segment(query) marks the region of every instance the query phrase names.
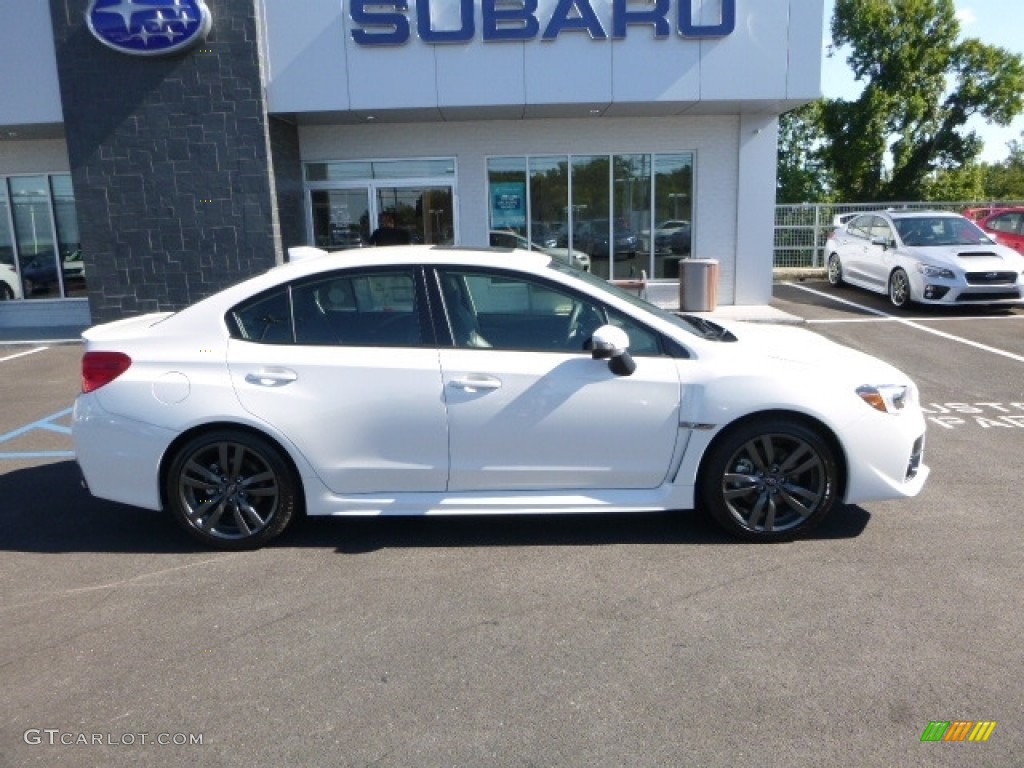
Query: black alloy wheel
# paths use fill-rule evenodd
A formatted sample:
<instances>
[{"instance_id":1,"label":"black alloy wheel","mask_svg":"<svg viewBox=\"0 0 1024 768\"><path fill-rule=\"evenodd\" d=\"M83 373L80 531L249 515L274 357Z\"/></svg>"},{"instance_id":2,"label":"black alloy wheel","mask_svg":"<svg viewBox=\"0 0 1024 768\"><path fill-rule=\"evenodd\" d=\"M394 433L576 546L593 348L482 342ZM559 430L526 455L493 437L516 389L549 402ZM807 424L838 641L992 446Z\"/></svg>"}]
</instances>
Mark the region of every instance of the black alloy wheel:
<instances>
[{"instance_id":1,"label":"black alloy wheel","mask_svg":"<svg viewBox=\"0 0 1024 768\"><path fill-rule=\"evenodd\" d=\"M165 497L171 513L187 532L208 546L230 550L257 549L280 534L293 518L299 505L299 486L292 469L277 447L264 438L246 431L228 429L201 434L184 444L174 455L165 478Z\"/></svg>"},{"instance_id":2,"label":"black alloy wheel","mask_svg":"<svg viewBox=\"0 0 1024 768\"><path fill-rule=\"evenodd\" d=\"M811 530L826 517L836 502L840 478L839 468L833 449L819 432L802 423L780 418L767 418L745 424L729 432L712 446L704 462L698 484L700 503L716 522L733 535L747 540L766 542L790 540Z\"/></svg>"}]
</instances>

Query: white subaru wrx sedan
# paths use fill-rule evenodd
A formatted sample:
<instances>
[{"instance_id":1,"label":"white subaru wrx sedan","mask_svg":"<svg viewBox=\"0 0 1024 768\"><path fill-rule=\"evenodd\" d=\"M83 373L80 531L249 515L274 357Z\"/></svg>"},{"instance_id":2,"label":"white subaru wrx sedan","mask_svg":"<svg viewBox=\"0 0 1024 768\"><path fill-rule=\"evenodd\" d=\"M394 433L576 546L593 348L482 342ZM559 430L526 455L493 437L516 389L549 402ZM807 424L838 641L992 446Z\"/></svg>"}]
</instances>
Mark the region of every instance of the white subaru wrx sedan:
<instances>
[{"instance_id":1,"label":"white subaru wrx sedan","mask_svg":"<svg viewBox=\"0 0 1024 768\"><path fill-rule=\"evenodd\" d=\"M243 550L267 543L303 512L310 515L388 515L628 512L701 508L737 537L762 541L786 540L808 532L839 504L915 496L928 478L923 456L925 425L915 386L907 376L885 363L797 328L715 323L665 312L601 280L537 252L411 246L316 255L269 270L179 312L146 315L94 327L84 333L83 386L74 408L73 435L77 458L90 491L98 497L171 513L188 532L212 547Z\"/></svg>"},{"instance_id":2,"label":"white subaru wrx sedan","mask_svg":"<svg viewBox=\"0 0 1024 768\"><path fill-rule=\"evenodd\" d=\"M999 305L1020 303L1024 297L1024 257L1012 249L996 242L983 230L964 216L947 212L893 210L860 214L850 219L833 233L826 244L828 279L833 286L845 283L888 295L893 306L904 307L914 303L941 305Z\"/></svg>"}]
</instances>

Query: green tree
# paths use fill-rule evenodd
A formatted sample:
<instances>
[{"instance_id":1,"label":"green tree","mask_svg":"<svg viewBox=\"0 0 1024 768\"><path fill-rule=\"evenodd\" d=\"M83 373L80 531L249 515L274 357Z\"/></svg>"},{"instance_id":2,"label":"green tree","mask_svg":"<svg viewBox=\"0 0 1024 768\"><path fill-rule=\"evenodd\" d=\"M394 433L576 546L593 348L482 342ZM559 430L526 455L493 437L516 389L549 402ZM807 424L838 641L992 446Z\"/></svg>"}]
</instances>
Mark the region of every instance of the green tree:
<instances>
[{"instance_id":1,"label":"green tree","mask_svg":"<svg viewBox=\"0 0 1024 768\"><path fill-rule=\"evenodd\" d=\"M821 129L821 101L815 101L786 113L780 117L776 200L780 203L827 202L831 187L830 176L821 159L821 151L824 135Z\"/></svg>"},{"instance_id":2,"label":"green tree","mask_svg":"<svg viewBox=\"0 0 1024 768\"><path fill-rule=\"evenodd\" d=\"M936 172L950 171L972 163L983 146L977 134L965 127L973 115L1004 126L1024 109L1024 57L973 39L962 39L952 0L837 0L831 28L835 45L850 48L847 59L857 80L866 84L857 101L827 100L822 106L822 127L827 140L820 154L842 198L870 201L912 200L925 198L936 181Z\"/></svg>"},{"instance_id":3,"label":"green tree","mask_svg":"<svg viewBox=\"0 0 1024 768\"><path fill-rule=\"evenodd\" d=\"M1002 163L986 165L983 168L983 193L978 199L1009 201L1024 201L1024 132L1020 141L1012 141L1008 143L1009 155Z\"/></svg>"},{"instance_id":4,"label":"green tree","mask_svg":"<svg viewBox=\"0 0 1024 768\"><path fill-rule=\"evenodd\" d=\"M986 165L971 162L959 167L947 169L943 168L936 171L928 178L924 186L923 200L938 201L974 201L986 199L985 189Z\"/></svg>"}]
</instances>

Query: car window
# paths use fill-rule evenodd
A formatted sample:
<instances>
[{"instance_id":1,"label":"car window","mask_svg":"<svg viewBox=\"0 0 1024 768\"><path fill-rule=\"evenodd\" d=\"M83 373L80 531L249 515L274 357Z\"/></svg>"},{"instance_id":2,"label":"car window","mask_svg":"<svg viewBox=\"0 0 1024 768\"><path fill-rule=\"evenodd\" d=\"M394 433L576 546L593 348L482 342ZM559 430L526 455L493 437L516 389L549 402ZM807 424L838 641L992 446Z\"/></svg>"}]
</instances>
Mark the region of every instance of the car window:
<instances>
[{"instance_id":1,"label":"car window","mask_svg":"<svg viewBox=\"0 0 1024 768\"><path fill-rule=\"evenodd\" d=\"M293 343L293 338L288 290L285 286L268 294L262 294L237 307L228 314L229 324L233 326L232 335L237 338L260 343L272 344Z\"/></svg>"},{"instance_id":2,"label":"car window","mask_svg":"<svg viewBox=\"0 0 1024 768\"><path fill-rule=\"evenodd\" d=\"M888 222L884 219L878 216L871 216L871 222L870 235L871 239L880 238L889 241L892 237L892 233Z\"/></svg>"},{"instance_id":3,"label":"car window","mask_svg":"<svg viewBox=\"0 0 1024 768\"><path fill-rule=\"evenodd\" d=\"M501 274L454 270L445 270L441 275L442 294L456 346L531 351L586 352L594 330L609 323L622 327L630 337L633 355L657 355L662 353L659 335L599 303L548 282Z\"/></svg>"},{"instance_id":4,"label":"car window","mask_svg":"<svg viewBox=\"0 0 1024 768\"><path fill-rule=\"evenodd\" d=\"M852 235L870 240L870 233L871 223L874 217L870 216L858 216L851 220L847 227L847 231Z\"/></svg>"},{"instance_id":5,"label":"car window","mask_svg":"<svg viewBox=\"0 0 1024 768\"><path fill-rule=\"evenodd\" d=\"M338 273L278 289L246 301L228 313L228 321L234 337L257 343L352 346L417 346L425 343L414 275L411 269L378 273L348 275Z\"/></svg>"},{"instance_id":6,"label":"car window","mask_svg":"<svg viewBox=\"0 0 1024 768\"><path fill-rule=\"evenodd\" d=\"M415 277L411 269L387 272L350 275L340 273L292 287L292 295L296 344L355 346L417 346L425 343L417 301Z\"/></svg>"},{"instance_id":7,"label":"car window","mask_svg":"<svg viewBox=\"0 0 1024 768\"><path fill-rule=\"evenodd\" d=\"M993 230L1013 234L1018 234L1022 232L1021 222L1024 217L1021 213L1014 212L1001 215L993 218L989 220L987 226Z\"/></svg>"},{"instance_id":8,"label":"car window","mask_svg":"<svg viewBox=\"0 0 1024 768\"><path fill-rule=\"evenodd\" d=\"M979 227L962 216L936 216L932 217L910 217L896 219L895 225L903 242L909 246L930 247L960 245L976 245L991 241Z\"/></svg>"}]
</instances>

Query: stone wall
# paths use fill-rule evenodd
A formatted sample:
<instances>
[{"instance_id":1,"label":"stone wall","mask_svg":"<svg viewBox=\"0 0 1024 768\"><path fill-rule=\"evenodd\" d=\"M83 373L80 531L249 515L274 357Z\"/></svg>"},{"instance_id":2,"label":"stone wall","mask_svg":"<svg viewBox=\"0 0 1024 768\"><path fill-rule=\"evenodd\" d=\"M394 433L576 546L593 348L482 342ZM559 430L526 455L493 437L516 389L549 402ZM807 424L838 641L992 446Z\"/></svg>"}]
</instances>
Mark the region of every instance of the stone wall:
<instances>
[{"instance_id":1,"label":"stone wall","mask_svg":"<svg viewBox=\"0 0 1024 768\"><path fill-rule=\"evenodd\" d=\"M301 178L297 130L285 123L271 127L261 78L259 25L255 0L206 0L214 21L206 42L180 53L157 57L129 56L107 48L93 37L84 21L90 0L50 0L68 151L88 280L90 309L94 323L147 312L178 309L244 277L273 266L290 242L282 243L281 220L295 238L295 209L301 210ZM285 192L285 215L278 216L278 189ZM276 164L271 155L272 142L280 156Z\"/></svg>"}]
</instances>

